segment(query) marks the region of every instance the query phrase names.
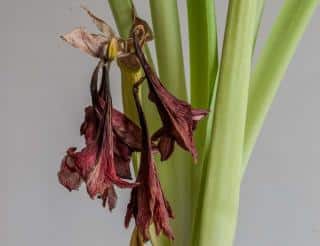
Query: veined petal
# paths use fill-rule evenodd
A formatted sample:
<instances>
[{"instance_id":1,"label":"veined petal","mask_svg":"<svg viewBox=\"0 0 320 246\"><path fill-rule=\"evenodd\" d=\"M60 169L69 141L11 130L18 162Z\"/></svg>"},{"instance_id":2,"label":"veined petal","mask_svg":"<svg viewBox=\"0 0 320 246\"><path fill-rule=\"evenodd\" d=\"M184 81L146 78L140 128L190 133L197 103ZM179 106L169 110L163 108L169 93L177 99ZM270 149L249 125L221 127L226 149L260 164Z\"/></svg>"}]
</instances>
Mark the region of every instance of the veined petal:
<instances>
[{"instance_id":1,"label":"veined petal","mask_svg":"<svg viewBox=\"0 0 320 246\"><path fill-rule=\"evenodd\" d=\"M136 54L144 71L148 84L150 93L148 98L156 105L163 125L160 135L158 131L152 138L154 140L158 140L158 147L161 154L161 159L163 160L167 159L172 151L173 147L166 149L164 147L164 142L172 144L176 142L184 149L190 152L195 160L197 159L197 150L196 152L193 136L193 132L196 127L196 123L207 114L207 111L199 109L192 109L191 105L186 102L175 97L163 86L160 80L148 63L139 44L139 40L133 31L134 43ZM173 140L168 141L168 137ZM163 146L160 148L159 143Z\"/></svg>"}]
</instances>

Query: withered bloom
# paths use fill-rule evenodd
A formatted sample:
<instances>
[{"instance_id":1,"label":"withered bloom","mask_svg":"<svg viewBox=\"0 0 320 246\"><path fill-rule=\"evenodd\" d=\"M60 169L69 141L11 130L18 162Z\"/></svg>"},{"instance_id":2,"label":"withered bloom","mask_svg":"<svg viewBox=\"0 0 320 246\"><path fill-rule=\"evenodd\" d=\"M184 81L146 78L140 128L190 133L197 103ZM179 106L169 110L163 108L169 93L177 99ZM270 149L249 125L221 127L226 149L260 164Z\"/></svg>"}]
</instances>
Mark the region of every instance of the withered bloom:
<instances>
[{"instance_id":1,"label":"withered bloom","mask_svg":"<svg viewBox=\"0 0 320 246\"><path fill-rule=\"evenodd\" d=\"M158 141L158 147L161 154L161 160L167 160L174 150L174 143L176 142L184 149L190 151L195 161L197 158L197 153L193 138L193 131L195 130L197 122L207 115L208 111L200 109L192 109L191 105L186 102L176 98L163 86L160 80L147 61L141 48L138 36L141 31L140 27L133 30L133 36L135 52L144 71L148 84L150 92L149 94L149 98L156 106L160 115L163 126L152 137L152 141Z\"/></svg>"},{"instance_id":2,"label":"withered bloom","mask_svg":"<svg viewBox=\"0 0 320 246\"><path fill-rule=\"evenodd\" d=\"M92 106L87 107L85 111L85 120L81 127L81 134L85 135L86 143L86 147L79 152L74 148L69 149L61 167L59 174L59 179L62 184L71 191L80 185L73 184L76 177L79 177L86 182L88 193L92 199L97 196L102 199L104 206L107 201L110 209L115 206L116 194L113 185L116 185L122 188L133 187L137 183L128 183L120 178L131 178L129 163L131 158L131 152L141 150L141 132L140 128L118 111L112 108L112 104L109 86L108 67L100 61L92 76L91 84ZM99 90L97 89L98 73L102 66L103 72ZM124 133L124 129L129 130Z\"/></svg>"},{"instance_id":3,"label":"withered bloom","mask_svg":"<svg viewBox=\"0 0 320 246\"><path fill-rule=\"evenodd\" d=\"M141 129L142 129L142 148L140 160L140 166L137 178L137 182L139 182L139 186L133 188L130 201L127 208L127 212L125 218L125 225L127 228L132 217L135 217L136 226L146 242L149 238L149 226L154 223L157 235L162 231L169 239L174 239L173 233L170 227L169 219L174 217L172 211L168 202L164 196L159 180L154 160L152 154L152 147L148 132L145 118L137 93L137 85L134 88L134 97L139 117Z\"/></svg>"}]
</instances>

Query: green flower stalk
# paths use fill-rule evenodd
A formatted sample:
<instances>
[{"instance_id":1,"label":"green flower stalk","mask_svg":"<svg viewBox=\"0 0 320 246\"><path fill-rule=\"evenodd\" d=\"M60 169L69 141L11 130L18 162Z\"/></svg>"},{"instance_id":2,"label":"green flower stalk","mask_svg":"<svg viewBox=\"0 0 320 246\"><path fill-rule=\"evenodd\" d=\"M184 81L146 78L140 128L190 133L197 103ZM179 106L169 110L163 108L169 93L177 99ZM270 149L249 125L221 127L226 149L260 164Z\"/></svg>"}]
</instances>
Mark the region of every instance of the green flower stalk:
<instances>
[{"instance_id":1,"label":"green flower stalk","mask_svg":"<svg viewBox=\"0 0 320 246\"><path fill-rule=\"evenodd\" d=\"M237 219L240 187L241 180L240 175L242 160L243 146L249 84L251 65L252 49L254 37L254 26L256 14L256 7L255 0L231 0L229 3L227 24L225 34L215 107L213 123L212 139L205 168L203 172L203 179L200 190L200 197L196 214L193 236L193 245L214 245L231 246L233 242Z\"/></svg>"}]
</instances>

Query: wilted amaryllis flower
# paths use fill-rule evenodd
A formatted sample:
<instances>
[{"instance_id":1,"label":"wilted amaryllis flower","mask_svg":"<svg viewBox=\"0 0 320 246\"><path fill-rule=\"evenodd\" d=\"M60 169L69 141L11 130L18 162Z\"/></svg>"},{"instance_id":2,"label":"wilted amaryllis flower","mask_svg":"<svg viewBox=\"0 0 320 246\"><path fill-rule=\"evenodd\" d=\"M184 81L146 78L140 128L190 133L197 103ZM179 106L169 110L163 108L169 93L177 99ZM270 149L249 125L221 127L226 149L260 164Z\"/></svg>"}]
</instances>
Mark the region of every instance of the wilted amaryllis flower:
<instances>
[{"instance_id":1,"label":"wilted amaryllis flower","mask_svg":"<svg viewBox=\"0 0 320 246\"><path fill-rule=\"evenodd\" d=\"M77 152L75 148L69 149L61 167L59 174L59 179L62 184L70 190L76 189L80 185L73 180L79 181L74 177L84 180L87 186L87 191L91 198L95 198L97 196L103 200L103 206L107 201L110 209L115 206L116 198L116 194L113 185L123 188L136 186L136 183L128 183L120 178L131 178L130 168L129 165L132 152L137 151L141 149L141 132L140 128L127 118L123 114L112 108L112 102L109 87L109 66L100 61L93 73L91 81L91 86L92 106L87 107L85 111L85 120L81 127L81 132L85 137L86 145L81 151ZM100 68L103 70L100 87L98 91L98 76Z\"/></svg>"},{"instance_id":2,"label":"wilted amaryllis flower","mask_svg":"<svg viewBox=\"0 0 320 246\"><path fill-rule=\"evenodd\" d=\"M149 238L149 226L154 223L157 235L162 231L169 239L174 239L173 233L169 223L169 219L174 217L170 206L163 193L152 154L152 147L150 138L149 138L147 126L145 118L137 93L137 85L134 88L134 97L142 131L142 149L140 159L140 165L137 180L139 182L139 186L133 188L130 201L127 208L127 212L125 218L125 225L127 228L132 217L135 217L136 226L146 242Z\"/></svg>"},{"instance_id":3,"label":"wilted amaryllis flower","mask_svg":"<svg viewBox=\"0 0 320 246\"><path fill-rule=\"evenodd\" d=\"M135 52L144 71L148 84L150 92L149 97L150 100L155 103L161 118L163 126L152 136L152 141L158 141L158 147L161 154L161 160L167 160L174 150L174 143L176 142L184 149L190 151L195 161L197 158L197 153L193 138L193 131L195 130L197 122L207 115L208 111L200 109L192 109L191 105L184 101L178 99L169 92L162 84L160 80L147 61L141 48L138 37L141 30L140 28L135 28L132 33L134 41Z\"/></svg>"}]
</instances>

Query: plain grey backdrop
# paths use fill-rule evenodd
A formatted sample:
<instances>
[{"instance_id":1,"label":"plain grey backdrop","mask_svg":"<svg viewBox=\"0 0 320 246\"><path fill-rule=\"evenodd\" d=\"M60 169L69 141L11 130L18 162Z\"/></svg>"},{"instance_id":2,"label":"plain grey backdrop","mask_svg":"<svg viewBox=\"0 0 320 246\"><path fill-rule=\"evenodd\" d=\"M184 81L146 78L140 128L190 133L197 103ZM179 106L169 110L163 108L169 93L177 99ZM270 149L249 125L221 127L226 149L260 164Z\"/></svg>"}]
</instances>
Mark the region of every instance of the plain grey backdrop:
<instances>
[{"instance_id":1,"label":"plain grey backdrop","mask_svg":"<svg viewBox=\"0 0 320 246\"><path fill-rule=\"evenodd\" d=\"M85 26L94 31L94 27L79 6L84 4L114 25L106 0L26 0L1 0L0 7L0 54L1 162L0 187L1 196L0 215L0 246L47 246L128 245L130 231L123 228L123 217L129 192L122 192L118 206L112 214L103 210L98 202L91 201L84 191L69 193L58 184L56 174L67 146L80 145L79 127L83 117L83 107L89 103L88 81L96 61L63 43L58 37L61 33L69 31L74 27ZM299 246L303 245L314 246L320 245L320 155L320 130L320 112L319 108L320 74L320 14L318 10L311 22L283 81L257 144L242 186L239 223L235 246ZM275 0L268 0L258 41L258 51L262 46L264 41L283 1ZM188 45L185 1L179 0L186 70L188 75ZM221 44L227 0L217 0L218 26ZM150 19L147 0L135 0L137 8L142 17ZM120 95L120 83L112 83L113 95ZM115 104L121 108L120 96L114 98ZM119 78L119 74L114 69L112 76Z\"/></svg>"}]
</instances>

